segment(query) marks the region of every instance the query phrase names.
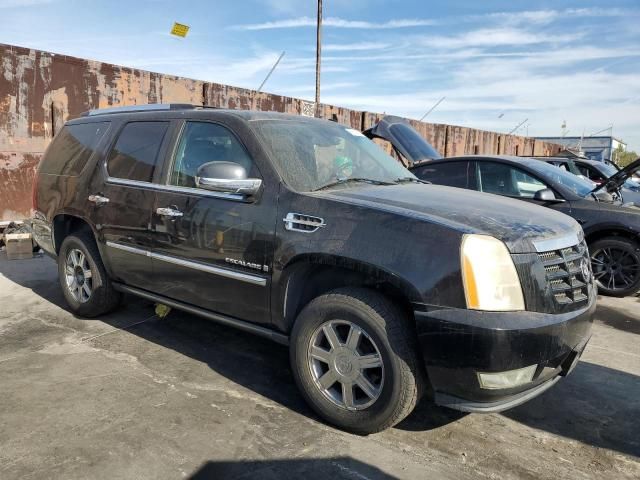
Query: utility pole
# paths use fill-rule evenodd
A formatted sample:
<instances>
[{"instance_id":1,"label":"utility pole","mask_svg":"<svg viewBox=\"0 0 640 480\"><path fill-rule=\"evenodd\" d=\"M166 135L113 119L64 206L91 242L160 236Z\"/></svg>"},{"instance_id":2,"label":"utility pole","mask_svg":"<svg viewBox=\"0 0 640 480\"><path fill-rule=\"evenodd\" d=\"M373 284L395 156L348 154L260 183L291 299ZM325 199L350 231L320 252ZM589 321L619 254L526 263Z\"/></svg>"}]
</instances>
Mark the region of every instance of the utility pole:
<instances>
[{"instance_id":1,"label":"utility pole","mask_svg":"<svg viewBox=\"0 0 640 480\"><path fill-rule=\"evenodd\" d=\"M320 84L321 62L321 38L322 16L322 0L318 0L317 5L317 34L316 57L316 77L315 100L315 117L320 117Z\"/></svg>"}]
</instances>

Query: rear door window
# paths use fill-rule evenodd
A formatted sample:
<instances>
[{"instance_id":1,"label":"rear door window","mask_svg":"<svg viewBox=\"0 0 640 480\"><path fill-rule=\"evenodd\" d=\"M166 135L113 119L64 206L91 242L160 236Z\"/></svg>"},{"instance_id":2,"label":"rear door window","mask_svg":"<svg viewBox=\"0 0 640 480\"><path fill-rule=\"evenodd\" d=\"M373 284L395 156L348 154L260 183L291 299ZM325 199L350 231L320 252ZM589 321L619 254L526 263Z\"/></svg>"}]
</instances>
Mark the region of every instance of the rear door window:
<instances>
[{"instance_id":1,"label":"rear door window","mask_svg":"<svg viewBox=\"0 0 640 480\"><path fill-rule=\"evenodd\" d=\"M158 155L170 122L129 122L122 130L107 159L107 170L110 177L145 182L151 182L159 160Z\"/></svg>"},{"instance_id":2,"label":"rear door window","mask_svg":"<svg viewBox=\"0 0 640 480\"><path fill-rule=\"evenodd\" d=\"M429 181L435 184L443 185L461 188L469 188L468 177L469 162L446 161L431 165L427 163L426 165L416 168L413 172L418 178Z\"/></svg>"},{"instance_id":3,"label":"rear door window","mask_svg":"<svg viewBox=\"0 0 640 480\"><path fill-rule=\"evenodd\" d=\"M108 129L110 122L90 122L92 123L66 125L58 134L47 151L41 167L41 173L68 176L78 176L93 154L98 144Z\"/></svg>"}]
</instances>

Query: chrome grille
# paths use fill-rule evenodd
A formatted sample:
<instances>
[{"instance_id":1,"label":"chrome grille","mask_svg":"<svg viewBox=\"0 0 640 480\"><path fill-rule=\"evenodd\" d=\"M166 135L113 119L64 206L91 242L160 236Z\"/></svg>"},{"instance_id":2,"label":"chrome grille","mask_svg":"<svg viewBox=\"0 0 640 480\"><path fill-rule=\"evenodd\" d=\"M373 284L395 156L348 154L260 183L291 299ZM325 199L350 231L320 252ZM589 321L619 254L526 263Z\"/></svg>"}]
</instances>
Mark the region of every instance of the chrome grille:
<instances>
[{"instance_id":1,"label":"chrome grille","mask_svg":"<svg viewBox=\"0 0 640 480\"><path fill-rule=\"evenodd\" d=\"M572 247L540 253L538 255L545 269L547 285L556 303L560 305L574 304L588 300L589 288L593 278L587 246L584 241Z\"/></svg>"}]
</instances>

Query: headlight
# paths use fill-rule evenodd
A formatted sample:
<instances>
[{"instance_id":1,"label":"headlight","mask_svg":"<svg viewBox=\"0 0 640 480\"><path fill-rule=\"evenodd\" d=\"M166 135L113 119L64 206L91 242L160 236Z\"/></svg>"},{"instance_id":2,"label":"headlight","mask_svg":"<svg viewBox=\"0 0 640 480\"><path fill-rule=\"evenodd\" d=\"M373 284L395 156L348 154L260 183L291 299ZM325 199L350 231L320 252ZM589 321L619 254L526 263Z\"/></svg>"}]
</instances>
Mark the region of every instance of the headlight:
<instances>
[{"instance_id":1,"label":"headlight","mask_svg":"<svg viewBox=\"0 0 640 480\"><path fill-rule=\"evenodd\" d=\"M472 234L463 236L461 251L462 275L467 306L469 309L493 311L513 311L525 309L524 300L521 285L513 261L505 244L496 238L489 236Z\"/></svg>"}]
</instances>

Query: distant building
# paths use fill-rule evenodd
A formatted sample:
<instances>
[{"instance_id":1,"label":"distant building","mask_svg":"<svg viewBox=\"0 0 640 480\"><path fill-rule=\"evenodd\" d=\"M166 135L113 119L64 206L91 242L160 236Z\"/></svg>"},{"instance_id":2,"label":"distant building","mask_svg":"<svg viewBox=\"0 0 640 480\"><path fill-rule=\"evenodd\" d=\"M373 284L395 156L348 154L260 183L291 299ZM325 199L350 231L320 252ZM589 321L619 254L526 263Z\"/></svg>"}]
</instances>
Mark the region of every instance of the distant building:
<instances>
[{"instance_id":1,"label":"distant building","mask_svg":"<svg viewBox=\"0 0 640 480\"><path fill-rule=\"evenodd\" d=\"M586 157L592 160L601 161L611 161L615 162L615 152L620 145L626 152L626 144L620 140L610 136L578 137L566 137L536 137L537 139L558 144L563 145L568 149L573 151L580 152Z\"/></svg>"}]
</instances>

